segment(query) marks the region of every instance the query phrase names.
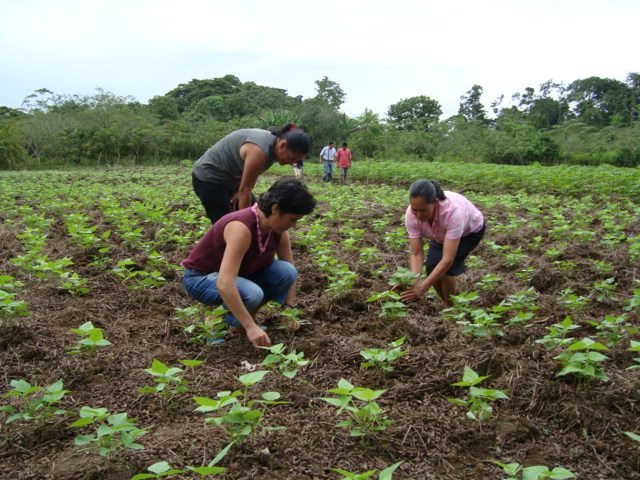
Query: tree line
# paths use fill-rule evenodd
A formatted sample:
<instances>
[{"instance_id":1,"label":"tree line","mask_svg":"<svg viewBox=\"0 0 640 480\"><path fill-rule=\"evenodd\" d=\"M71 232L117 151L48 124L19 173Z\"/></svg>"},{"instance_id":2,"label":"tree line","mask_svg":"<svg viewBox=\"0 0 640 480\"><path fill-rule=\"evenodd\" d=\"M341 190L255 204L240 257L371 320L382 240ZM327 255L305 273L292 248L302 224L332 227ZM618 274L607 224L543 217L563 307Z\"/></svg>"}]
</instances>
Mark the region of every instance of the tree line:
<instances>
[{"instance_id":1,"label":"tree line","mask_svg":"<svg viewBox=\"0 0 640 480\"><path fill-rule=\"evenodd\" d=\"M316 96L308 98L287 95L287 90L240 81L234 74L212 79L194 79L142 104L131 97L121 96L99 89L92 95L60 95L43 88L28 96L19 110L0 106L0 168L8 169L63 164L86 164L90 165L195 160L213 143L234 129L247 127L274 128L292 121L308 132L312 141L312 152L319 151L328 140L347 141L357 158L415 158L442 161L483 162L511 164L553 164L562 163L591 165L608 164L631 167L640 166L640 73L629 73L625 81L596 77L576 80L567 85L548 81L536 88L530 87L511 96L510 106L503 106L504 96L491 101L488 109L482 101L483 87L475 84L461 96L458 114L442 120L441 103L426 95L410 97L390 105L384 118L368 109L356 117L350 117L339 111L347 96L340 85L326 77L316 81Z\"/></svg>"}]
</instances>

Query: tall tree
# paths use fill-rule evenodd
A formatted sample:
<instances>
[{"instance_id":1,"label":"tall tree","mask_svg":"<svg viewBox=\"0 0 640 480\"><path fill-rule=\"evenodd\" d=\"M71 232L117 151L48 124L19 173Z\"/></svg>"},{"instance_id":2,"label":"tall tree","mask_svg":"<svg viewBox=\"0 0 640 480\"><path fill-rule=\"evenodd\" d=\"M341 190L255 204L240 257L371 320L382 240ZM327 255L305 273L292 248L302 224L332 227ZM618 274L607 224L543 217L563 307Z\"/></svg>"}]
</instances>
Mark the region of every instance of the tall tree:
<instances>
[{"instance_id":1,"label":"tall tree","mask_svg":"<svg viewBox=\"0 0 640 480\"><path fill-rule=\"evenodd\" d=\"M483 122L486 122L486 118L485 107L480 101L484 89L479 85L473 85L471 89L464 95L460 97L461 101L459 105L459 115L461 115L467 120L475 120Z\"/></svg>"},{"instance_id":2,"label":"tall tree","mask_svg":"<svg viewBox=\"0 0 640 480\"><path fill-rule=\"evenodd\" d=\"M325 101L333 110L338 110L344 102L346 95L342 88L335 82L331 80L325 75L321 80L317 80L315 81L317 93L316 98Z\"/></svg>"},{"instance_id":3,"label":"tall tree","mask_svg":"<svg viewBox=\"0 0 640 480\"><path fill-rule=\"evenodd\" d=\"M440 104L435 100L427 96L422 95L400 100L389 107L387 115L390 121L394 123L400 130L412 130L429 131L434 124L437 123L442 112Z\"/></svg>"},{"instance_id":4,"label":"tall tree","mask_svg":"<svg viewBox=\"0 0 640 480\"><path fill-rule=\"evenodd\" d=\"M610 124L614 116L624 123L630 124L632 117L631 111L632 93L629 85L614 79L595 77L576 80L567 87L567 100L571 103L573 111L579 120L589 125L600 126L606 126Z\"/></svg>"}]
</instances>

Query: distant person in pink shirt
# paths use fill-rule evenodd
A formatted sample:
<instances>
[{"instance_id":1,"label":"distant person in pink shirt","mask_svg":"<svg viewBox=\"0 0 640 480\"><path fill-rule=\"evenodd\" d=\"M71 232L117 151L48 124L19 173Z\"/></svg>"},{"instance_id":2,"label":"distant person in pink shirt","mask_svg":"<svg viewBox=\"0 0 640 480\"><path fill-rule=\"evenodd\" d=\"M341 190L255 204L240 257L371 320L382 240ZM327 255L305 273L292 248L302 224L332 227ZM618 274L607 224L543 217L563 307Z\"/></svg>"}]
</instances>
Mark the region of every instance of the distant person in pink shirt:
<instances>
[{"instance_id":1,"label":"distant person in pink shirt","mask_svg":"<svg viewBox=\"0 0 640 480\"><path fill-rule=\"evenodd\" d=\"M419 300L432 286L447 306L452 306L450 296L457 294L457 282L456 277L466 271L464 261L473 249L477 247L485 232L485 221L482 213L468 200L462 195L454 192L443 191L437 183L429 180L418 180L412 184L409 190L409 198L410 204L405 213L405 223L409 239L410 255L409 262L411 271L420 275L425 263L427 275L426 280L419 277L414 286L410 289L401 293L401 298L404 303ZM430 240L428 252L425 261L424 246L426 238Z\"/></svg>"},{"instance_id":2,"label":"distant person in pink shirt","mask_svg":"<svg viewBox=\"0 0 640 480\"><path fill-rule=\"evenodd\" d=\"M347 171L351 166L351 162L352 154L350 150L347 146L347 142L343 142L342 147L337 150L336 157L337 161L337 165L342 171L342 182L345 183L347 178Z\"/></svg>"}]
</instances>

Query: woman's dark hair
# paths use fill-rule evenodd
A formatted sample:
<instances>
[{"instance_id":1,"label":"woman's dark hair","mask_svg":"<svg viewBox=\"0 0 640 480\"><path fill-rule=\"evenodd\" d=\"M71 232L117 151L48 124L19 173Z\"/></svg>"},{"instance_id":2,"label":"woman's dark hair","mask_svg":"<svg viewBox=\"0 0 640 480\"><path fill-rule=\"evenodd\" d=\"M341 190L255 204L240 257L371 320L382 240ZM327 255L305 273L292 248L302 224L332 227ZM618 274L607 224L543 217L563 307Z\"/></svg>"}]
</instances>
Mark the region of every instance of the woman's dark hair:
<instances>
[{"instance_id":1,"label":"woman's dark hair","mask_svg":"<svg viewBox=\"0 0 640 480\"><path fill-rule=\"evenodd\" d=\"M423 180L425 179L416 181L410 186L409 193L409 198L421 197L429 204L434 203L436 199L440 200L444 200L446 197L442 189L438 183L430 180Z\"/></svg>"},{"instance_id":2,"label":"woman's dark hair","mask_svg":"<svg viewBox=\"0 0 640 480\"><path fill-rule=\"evenodd\" d=\"M287 148L292 151L297 153L308 154L310 147L310 143L309 138L305 132L301 130L293 123L289 123L277 130L271 130L271 133L276 136L277 139L283 139L287 141Z\"/></svg>"},{"instance_id":3,"label":"woman's dark hair","mask_svg":"<svg viewBox=\"0 0 640 480\"><path fill-rule=\"evenodd\" d=\"M303 182L294 177L282 177L275 182L266 192L262 194L258 200L258 207L267 217L271 215L273 204L277 205L280 213L287 214L307 215L313 211L316 205L316 201Z\"/></svg>"}]
</instances>

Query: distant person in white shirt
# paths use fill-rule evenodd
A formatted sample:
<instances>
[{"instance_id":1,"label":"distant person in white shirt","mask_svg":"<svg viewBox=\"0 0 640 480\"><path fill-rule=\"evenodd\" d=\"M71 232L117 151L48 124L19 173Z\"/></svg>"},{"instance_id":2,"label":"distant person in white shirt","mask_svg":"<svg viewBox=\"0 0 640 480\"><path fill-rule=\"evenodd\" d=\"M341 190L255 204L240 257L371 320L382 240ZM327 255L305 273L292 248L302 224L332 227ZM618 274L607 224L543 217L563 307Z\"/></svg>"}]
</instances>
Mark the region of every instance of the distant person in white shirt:
<instances>
[{"instance_id":1,"label":"distant person in white shirt","mask_svg":"<svg viewBox=\"0 0 640 480\"><path fill-rule=\"evenodd\" d=\"M320 161L323 165L323 176L322 180L326 182L332 182L333 163L337 152L334 146L334 142L330 141L327 146L322 149L320 153Z\"/></svg>"}]
</instances>

